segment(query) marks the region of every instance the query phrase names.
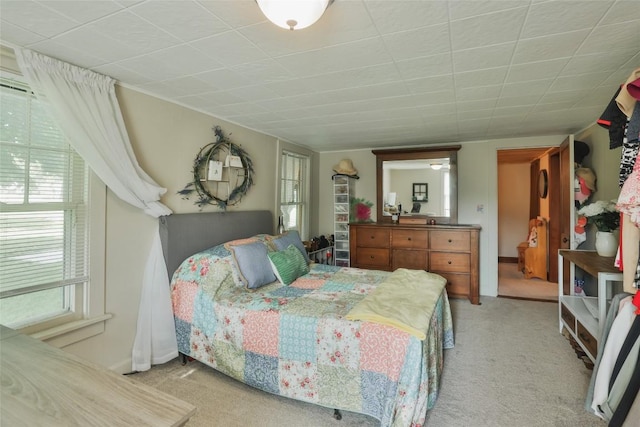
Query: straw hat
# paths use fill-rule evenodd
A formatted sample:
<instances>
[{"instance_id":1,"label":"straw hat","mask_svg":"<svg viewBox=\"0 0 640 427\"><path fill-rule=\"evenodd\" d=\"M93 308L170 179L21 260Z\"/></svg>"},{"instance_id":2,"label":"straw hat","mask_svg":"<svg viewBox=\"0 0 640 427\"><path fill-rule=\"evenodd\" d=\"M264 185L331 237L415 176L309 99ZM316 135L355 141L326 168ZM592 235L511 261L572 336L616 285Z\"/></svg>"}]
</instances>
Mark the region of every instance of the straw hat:
<instances>
[{"instance_id":1,"label":"straw hat","mask_svg":"<svg viewBox=\"0 0 640 427\"><path fill-rule=\"evenodd\" d=\"M338 164L333 167L334 173L346 175L353 176L357 175L358 171L355 168L351 159L343 159Z\"/></svg>"}]
</instances>

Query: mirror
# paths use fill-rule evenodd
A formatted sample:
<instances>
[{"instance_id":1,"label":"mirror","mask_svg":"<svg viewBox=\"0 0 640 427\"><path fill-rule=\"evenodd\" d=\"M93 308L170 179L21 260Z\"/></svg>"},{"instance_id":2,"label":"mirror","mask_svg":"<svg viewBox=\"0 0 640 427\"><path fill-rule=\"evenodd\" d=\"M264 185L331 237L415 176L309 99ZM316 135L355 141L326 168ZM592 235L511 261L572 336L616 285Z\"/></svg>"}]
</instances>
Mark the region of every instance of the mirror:
<instances>
[{"instance_id":1,"label":"mirror","mask_svg":"<svg viewBox=\"0 0 640 427\"><path fill-rule=\"evenodd\" d=\"M457 224L457 152L462 146L453 146L430 148L419 148L372 150L377 162L377 189L376 206L378 222L392 222L392 216L400 212L400 216L408 216L433 219L440 224Z\"/></svg>"}]
</instances>

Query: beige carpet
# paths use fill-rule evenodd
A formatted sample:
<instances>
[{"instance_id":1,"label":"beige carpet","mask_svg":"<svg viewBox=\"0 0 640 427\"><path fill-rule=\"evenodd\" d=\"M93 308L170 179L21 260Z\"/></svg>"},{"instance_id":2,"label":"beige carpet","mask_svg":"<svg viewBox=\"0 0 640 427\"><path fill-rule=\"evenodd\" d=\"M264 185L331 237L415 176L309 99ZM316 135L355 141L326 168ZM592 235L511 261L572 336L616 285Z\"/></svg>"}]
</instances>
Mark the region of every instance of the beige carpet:
<instances>
[{"instance_id":1,"label":"beige carpet","mask_svg":"<svg viewBox=\"0 0 640 427\"><path fill-rule=\"evenodd\" d=\"M557 283L550 282L536 278L526 279L521 271L518 271L516 263L498 263L498 296L513 297L545 300L554 301L558 301L558 287Z\"/></svg>"},{"instance_id":2,"label":"beige carpet","mask_svg":"<svg viewBox=\"0 0 640 427\"><path fill-rule=\"evenodd\" d=\"M440 395L435 407L428 415L427 427L602 427L607 424L582 409L591 373L575 355L568 341L558 332L557 305L543 302L483 297L481 306L474 306L463 300L452 300L456 341L455 348L445 351L445 363ZM379 426L379 422L371 417L345 412L340 422L332 418L333 410L278 397L249 388L197 362L191 362L185 367L176 360L130 377L197 405L197 414L188 422L187 427L236 426L251 427L255 426L276 427L286 426L315 427L333 426L346 427L358 426L367 427Z\"/></svg>"}]
</instances>

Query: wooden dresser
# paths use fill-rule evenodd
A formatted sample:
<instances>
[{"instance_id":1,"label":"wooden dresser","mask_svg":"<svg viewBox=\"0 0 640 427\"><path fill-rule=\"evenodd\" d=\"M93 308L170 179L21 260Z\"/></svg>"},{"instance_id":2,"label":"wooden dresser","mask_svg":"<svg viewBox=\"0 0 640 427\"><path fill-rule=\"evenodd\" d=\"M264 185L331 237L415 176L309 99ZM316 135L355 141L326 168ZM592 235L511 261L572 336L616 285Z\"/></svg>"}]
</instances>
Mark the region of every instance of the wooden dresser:
<instances>
[{"instance_id":1,"label":"wooden dresser","mask_svg":"<svg viewBox=\"0 0 640 427\"><path fill-rule=\"evenodd\" d=\"M381 223L350 224L351 267L392 271L398 268L420 269L439 274L448 279L447 292L449 296L468 298L472 304L479 304L479 237L480 227L472 225L416 225Z\"/></svg>"}]
</instances>

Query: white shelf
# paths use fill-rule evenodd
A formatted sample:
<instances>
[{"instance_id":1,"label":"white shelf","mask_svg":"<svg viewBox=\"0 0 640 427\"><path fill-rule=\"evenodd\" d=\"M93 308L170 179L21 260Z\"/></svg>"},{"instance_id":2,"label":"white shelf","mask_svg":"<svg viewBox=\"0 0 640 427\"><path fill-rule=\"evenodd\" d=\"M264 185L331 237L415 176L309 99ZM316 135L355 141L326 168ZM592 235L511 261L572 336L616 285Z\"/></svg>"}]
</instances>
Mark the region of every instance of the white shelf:
<instances>
[{"instance_id":1,"label":"white shelf","mask_svg":"<svg viewBox=\"0 0 640 427\"><path fill-rule=\"evenodd\" d=\"M570 311L594 337L598 337L599 322L597 318L593 317L591 313L585 305L583 300L589 300L598 301L598 297L591 297L569 296L566 295L561 298L561 303L565 305Z\"/></svg>"},{"instance_id":2,"label":"white shelf","mask_svg":"<svg viewBox=\"0 0 640 427\"><path fill-rule=\"evenodd\" d=\"M349 233L350 200L354 195L354 180L345 175L333 175L333 181L334 203L333 217L334 227L334 262L336 266L350 266Z\"/></svg>"}]
</instances>

